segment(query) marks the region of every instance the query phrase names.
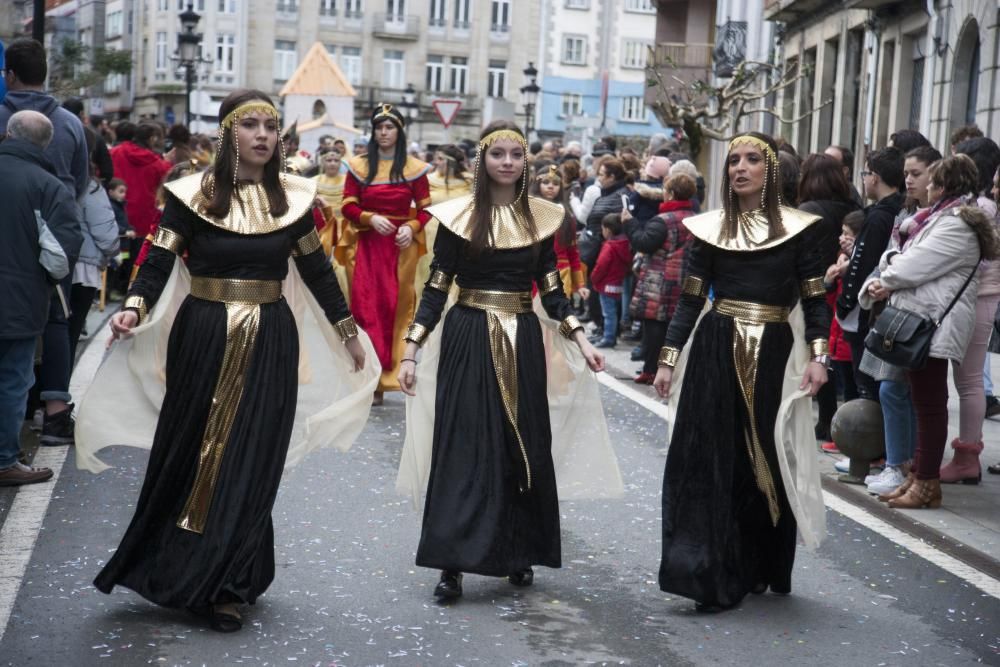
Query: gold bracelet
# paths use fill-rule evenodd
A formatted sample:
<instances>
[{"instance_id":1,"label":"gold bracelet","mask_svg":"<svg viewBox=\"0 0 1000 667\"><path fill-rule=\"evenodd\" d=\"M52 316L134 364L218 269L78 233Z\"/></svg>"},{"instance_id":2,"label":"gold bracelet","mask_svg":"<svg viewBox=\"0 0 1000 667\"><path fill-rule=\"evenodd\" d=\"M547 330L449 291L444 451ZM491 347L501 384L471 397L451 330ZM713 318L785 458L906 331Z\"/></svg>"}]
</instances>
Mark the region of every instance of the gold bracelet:
<instances>
[{"instance_id":1,"label":"gold bracelet","mask_svg":"<svg viewBox=\"0 0 1000 667\"><path fill-rule=\"evenodd\" d=\"M141 296L130 296L125 299L122 308L124 310L131 309L137 312L138 318L138 323L142 323L146 318L148 311L145 299Z\"/></svg>"},{"instance_id":2,"label":"gold bracelet","mask_svg":"<svg viewBox=\"0 0 1000 667\"><path fill-rule=\"evenodd\" d=\"M405 341L414 343L421 347L425 342L431 331L426 327L413 321L407 328L404 338Z\"/></svg>"},{"instance_id":3,"label":"gold bracelet","mask_svg":"<svg viewBox=\"0 0 1000 667\"><path fill-rule=\"evenodd\" d=\"M358 336L358 327L352 315L335 323L334 327L341 339L345 343L349 341L349 340Z\"/></svg>"},{"instance_id":4,"label":"gold bracelet","mask_svg":"<svg viewBox=\"0 0 1000 667\"><path fill-rule=\"evenodd\" d=\"M828 339L818 338L809 342L810 354L811 358L828 355L829 353Z\"/></svg>"},{"instance_id":5,"label":"gold bracelet","mask_svg":"<svg viewBox=\"0 0 1000 667\"><path fill-rule=\"evenodd\" d=\"M674 368L678 362L680 351L678 348L667 346L661 348L658 359L658 366L663 367Z\"/></svg>"},{"instance_id":6,"label":"gold bracelet","mask_svg":"<svg viewBox=\"0 0 1000 667\"><path fill-rule=\"evenodd\" d=\"M572 339L574 332L579 329L583 329L583 326L575 315L571 315L561 321L558 331L564 337L568 339Z\"/></svg>"}]
</instances>

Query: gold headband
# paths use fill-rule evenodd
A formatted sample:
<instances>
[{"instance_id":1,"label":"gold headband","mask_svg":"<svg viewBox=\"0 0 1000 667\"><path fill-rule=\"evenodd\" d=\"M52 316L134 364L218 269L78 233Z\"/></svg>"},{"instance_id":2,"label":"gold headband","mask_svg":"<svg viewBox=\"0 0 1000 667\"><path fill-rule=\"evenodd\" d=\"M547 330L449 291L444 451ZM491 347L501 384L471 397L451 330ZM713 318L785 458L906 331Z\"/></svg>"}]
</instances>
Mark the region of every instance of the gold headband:
<instances>
[{"instance_id":1,"label":"gold headband","mask_svg":"<svg viewBox=\"0 0 1000 667\"><path fill-rule=\"evenodd\" d=\"M749 145L760 150L765 157L776 160L777 158L773 150L767 142L759 138L749 135L742 135L734 138L729 144L727 152L731 152L736 146L743 145Z\"/></svg>"},{"instance_id":2,"label":"gold headband","mask_svg":"<svg viewBox=\"0 0 1000 667\"><path fill-rule=\"evenodd\" d=\"M509 140L517 142L527 151L528 147L526 139L519 133L510 129L501 129L490 133L479 142L479 150L483 151L495 143L500 140Z\"/></svg>"},{"instance_id":3,"label":"gold headband","mask_svg":"<svg viewBox=\"0 0 1000 667\"><path fill-rule=\"evenodd\" d=\"M390 120L398 127L402 129L401 121L397 116L392 113L393 108L391 104L383 103L379 112L374 117L372 120L372 126L376 125L381 119L386 118Z\"/></svg>"},{"instance_id":4,"label":"gold headband","mask_svg":"<svg viewBox=\"0 0 1000 667\"><path fill-rule=\"evenodd\" d=\"M237 118L249 113L265 113L271 116L276 120L279 120L279 114L276 108L272 105L264 101L256 100L242 104L231 111L223 120L221 124L222 128L230 128Z\"/></svg>"},{"instance_id":5,"label":"gold headband","mask_svg":"<svg viewBox=\"0 0 1000 667\"><path fill-rule=\"evenodd\" d=\"M549 165L546 170L536 175L535 180L551 179L556 181L561 182L561 179L559 175L558 167L555 165Z\"/></svg>"}]
</instances>

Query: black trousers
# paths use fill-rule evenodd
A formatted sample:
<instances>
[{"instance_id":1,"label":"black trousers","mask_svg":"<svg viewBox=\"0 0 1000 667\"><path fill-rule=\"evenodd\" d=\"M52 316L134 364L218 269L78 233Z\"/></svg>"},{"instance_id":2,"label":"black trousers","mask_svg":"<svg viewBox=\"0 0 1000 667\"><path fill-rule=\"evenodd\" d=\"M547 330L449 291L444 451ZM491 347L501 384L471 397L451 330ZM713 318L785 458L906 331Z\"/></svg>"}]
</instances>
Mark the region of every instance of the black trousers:
<instances>
[{"instance_id":1,"label":"black trousers","mask_svg":"<svg viewBox=\"0 0 1000 667\"><path fill-rule=\"evenodd\" d=\"M669 324L669 320L665 321L661 321L649 319L644 319L642 329L643 373L653 374L657 373L659 353L664 343Z\"/></svg>"}]
</instances>

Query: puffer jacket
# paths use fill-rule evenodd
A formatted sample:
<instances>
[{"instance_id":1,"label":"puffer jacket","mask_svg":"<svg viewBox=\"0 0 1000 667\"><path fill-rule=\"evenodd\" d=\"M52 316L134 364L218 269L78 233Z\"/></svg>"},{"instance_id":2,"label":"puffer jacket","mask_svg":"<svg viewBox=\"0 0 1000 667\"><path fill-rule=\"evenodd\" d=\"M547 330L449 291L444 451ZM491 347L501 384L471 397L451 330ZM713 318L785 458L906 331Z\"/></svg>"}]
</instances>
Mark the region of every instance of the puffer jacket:
<instances>
[{"instance_id":1,"label":"puffer jacket","mask_svg":"<svg viewBox=\"0 0 1000 667\"><path fill-rule=\"evenodd\" d=\"M648 319L664 322L672 318L681 294L685 256L693 236L682 223L683 219L694 214L692 201L668 201L669 210L643 223L633 219L626 223L626 233L635 250L644 254L639 269L639 276L629 306L630 314L637 319Z\"/></svg>"},{"instance_id":2,"label":"puffer jacket","mask_svg":"<svg viewBox=\"0 0 1000 667\"><path fill-rule=\"evenodd\" d=\"M879 264L881 285L892 292L888 303L896 307L912 311L933 319L940 318L971 273L975 272L981 256L981 248L992 248L996 235L992 221L980 208L964 206L945 209L935 214L916 235L907 249L901 253L891 250L884 253ZM964 357L975 323L979 276L974 274L969 284L932 338L930 356L934 358L961 361ZM873 275L863 285L858 295L861 308L871 309L872 303L867 286L876 279Z\"/></svg>"},{"instance_id":3,"label":"puffer jacket","mask_svg":"<svg viewBox=\"0 0 1000 667\"><path fill-rule=\"evenodd\" d=\"M93 182L82 200L83 222L83 240L78 261L101 268L106 267L110 259L119 252L118 227L113 209L105 190L99 183Z\"/></svg>"},{"instance_id":4,"label":"puffer jacket","mask_svg":"<svg viewBox=\"0 0 1000 667\"><path fill-rule=\"evenodd\" d=\"M115 174L126 183L128 190L126 209L129 221L139 237L145 237L159 221L160 212L156 204L156 193L172 165L148 148L126 141L111 150Z\"/></svg>"},{"instance_id":5,"label":"puffer jacket","mask_svg":"<svg viewBox=\"0 0 1000 667\"><path fill-rule=\"evenodd\" d=\"M606 188L601 188L601 194L596 200L587 217L581 239L580 246L581 260L593 271L603 243L601 222L607 214L620 213L623 209L622 196L630 193L623 182L618 182Z\"/></svg>"}]
</instances>

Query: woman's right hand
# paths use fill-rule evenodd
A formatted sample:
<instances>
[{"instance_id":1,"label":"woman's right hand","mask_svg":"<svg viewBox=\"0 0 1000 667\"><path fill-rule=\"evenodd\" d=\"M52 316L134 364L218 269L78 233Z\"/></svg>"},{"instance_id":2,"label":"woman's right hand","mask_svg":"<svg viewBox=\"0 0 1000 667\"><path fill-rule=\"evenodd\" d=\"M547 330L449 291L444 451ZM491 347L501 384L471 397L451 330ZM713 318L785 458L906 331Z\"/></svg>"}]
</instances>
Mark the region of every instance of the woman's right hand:
<instances>
[{"instance_id":1,"label":"woman's right hand","mask_svg":"<svg viewBox=\"0 0 1000 667\"><path fill-rule=\"evenodd\" d=\"M110 348L115 341L120 338L126 338L132 336L132 330L138 323L138 316L136 312L132 310L122 310L111 317L110 326L112 333L111 337L108 339L106 347Z\"/></svg>"},{"instance_id":2,"label":"woman's right hand","mask_svg":"<svg viewBox=\"0 0 1000 667\"><path fill-rule=\"evenodd\" d=\"M658 368L653 385L657 392L660 398L667 398L670 391L672 380L673 368L662 366Z\"/></svg>"},{"instance_id":3,"label":"woman's right hand","mask_svg":"<svg viewBox=\"0 0 1000 667\"><path fill-rule=\"evenodd\" d=\"M403 392L407 395L411 396L415 396L416 377L415 373L416 369L416 357L419 347L416 343L408 342L405 347L402 361L400 363L400 368L397 379Z\"/></svg>"},{"instance_id":4,"label":"woman's right hand","mask_svg":"<svg viewBox=\"0 0 1000 667\"><path fill-rule=\"evenodd\" d=\"M372 228L381 235L386 236L391 235L396 233L396 226L384 216L376 214L371 217L370 222Z\"/></svg>"}]
</instances>

